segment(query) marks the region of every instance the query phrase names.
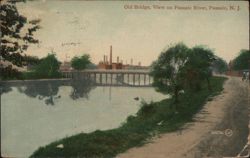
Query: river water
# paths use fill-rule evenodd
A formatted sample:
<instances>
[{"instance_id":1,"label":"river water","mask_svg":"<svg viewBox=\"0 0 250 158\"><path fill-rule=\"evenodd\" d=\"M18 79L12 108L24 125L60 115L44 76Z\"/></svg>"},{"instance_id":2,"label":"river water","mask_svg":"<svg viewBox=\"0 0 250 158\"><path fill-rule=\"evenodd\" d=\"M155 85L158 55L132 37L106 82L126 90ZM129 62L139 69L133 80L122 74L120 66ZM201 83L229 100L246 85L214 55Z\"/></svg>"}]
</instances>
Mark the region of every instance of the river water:
<instances>
[{"instance_id":1,"label":"river water","mask_svg":"<svg viewBox=\"0 0 250 158\"><path fill-rule=\"evenodd\" d=\"M40 147L62 138L82 132L88 133L97 130L104 130L118 127L127 120L125 119L130 115L135 115L140 107L140 102L143 100L148 101L158 101L167 97L157 92L151 87L97 87L88 83L78 82L63 83L57 82L45 82L41 82L27 83L19 85L2 85L1 106L1 146L2 156L11 157L27 157ZM139 100L134 99L137 96Z\"/></svg>"}]
</instances>

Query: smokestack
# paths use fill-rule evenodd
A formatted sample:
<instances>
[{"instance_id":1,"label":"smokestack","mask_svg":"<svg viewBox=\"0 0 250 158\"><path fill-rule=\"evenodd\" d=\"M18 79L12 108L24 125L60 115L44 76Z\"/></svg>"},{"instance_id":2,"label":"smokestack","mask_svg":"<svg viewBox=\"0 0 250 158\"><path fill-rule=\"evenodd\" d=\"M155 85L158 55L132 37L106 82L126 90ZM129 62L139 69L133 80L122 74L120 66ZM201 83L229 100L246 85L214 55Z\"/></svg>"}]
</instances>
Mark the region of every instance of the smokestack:
<instances>
[{"instance_id":1,"label":"smokestack","mask_svg":"<svg viewBox=\"0 0 250 158\"><path fill-rule=\"evenodd\" d=\"M133 58L131 58L131 65L133 65Z\"/></svg>"},{"instance_id":2,"label":"smokestack","mask_svg":"<svg viewBox=\"0 0 250 158\"><path fill-rule=\"evenodd\" d=\"M123 64L123 60L121 60L121 64Z\"/></svg>"},{"instance_id":3,"label":"smokestack","mask_svg":"<svg viewBox=\"0 0 250 158\"><path fill-rule=\"evenodd\" d=\"M117 56L117 63L119 63L119 56Z\"/></svg>"},{"instance_id":4,"label":"smokestack","mask_svg":"<svg viewBox=\"0 0 250 158\"><path fill-rule=\"evenodd\" d=\"M112 66L112 44L110 47L110 63Z\"/></svg>"},{"instance_id":5,"label":"smokestack","mask_svg":"<svg viewBox=\"0 0 250 158\"><path fill-rule=\"evenodd\" d=\"M106 58L104 54L103 58L104 56L103 60L103 63L105 63Z\"/></svg>"},{"instance_id":6,"label":"smokestack","mask_svg":"<svg viewBox=\"0 0 250 158\"><path fill-rule=\"evenodd\" d=\"M138 66L141 66L141 62L140 63L139 61Z\"/></svg>"},{"instance_id":7,"label":"smokestack","mask_svg":"<svg viewBox=\"0 0 250 158\"><path fill-rule=\"evenodd\" d=\"M107 64L109 63L108 56L106 56L106 60Z\"/></svg>"}]
</instances>

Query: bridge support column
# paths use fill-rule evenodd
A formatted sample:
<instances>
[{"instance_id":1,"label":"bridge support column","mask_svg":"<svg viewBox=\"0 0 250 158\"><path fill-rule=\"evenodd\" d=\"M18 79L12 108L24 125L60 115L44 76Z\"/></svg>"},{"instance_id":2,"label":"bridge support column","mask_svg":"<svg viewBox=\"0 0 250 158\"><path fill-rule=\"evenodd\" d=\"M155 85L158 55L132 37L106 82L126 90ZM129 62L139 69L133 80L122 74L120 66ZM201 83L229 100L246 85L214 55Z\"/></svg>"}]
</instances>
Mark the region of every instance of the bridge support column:
<instances>
[{"instance_id":1,"label":"bridge support column","mask_svg":"<svg viewBox=\"0 0 250 158\"><path fill-rule=\"evenodd\" d=\"M129 72L127 75L128 85L129 83Z\"/></svg>"},{"instance_id":2,"label":"bridge support column","mask_svg":"<svg viewBox=\"0 0 250 158\"><path fill-rule=\"evenodd\" d=\"M96 73L94 73L94 82L96 85Z\"/></svg>"},{"instance_id":3,"label":"bridge support column","mask_svg":"<svg viewBox=\"0 0 250 158\"><path fill-rule=\"evenodd\" d=\"M106 83L107 85L107 81L108 77L107 78L108 74L109 73L105 73L106 81L105 85Z\"/></svg>"},{"instance_id":4,"label":"bridge support column","mask_svg":"<svg viewBox=\"0 0 250 158\"><path fill-rule=\"evenodd\" d=\"M113 74L111 72L110 76L111 74L111 85L113 82Z\"/></svg>"},{"instance_id":5,"label":"bridge support column","mask_svg":"<svg viewBox=\"0 0 250 158\"><path fill-rule=\"evenodd\" d=\"M102 84L102 73L100 73L100 84Z\"/></svg>"},{"instance_id":6,"label":"bridge support column","mask_svg":"<svg viewBox=\"0 0 250 158\"><path fill-rule=\"evenodd\" d=\"M124 74L120 74L122 75L122 84L126 83L125 82L125 78Z\"/></svg>"},{"instance_id":7,"label":"bridge support column","mask_svg":"<svg viewBox=\"0 0 250 158\"><path fill-rule=\"evenodd\" d=\"M135 74L133 74L133 85L135 85Z\"/></svg>"},{"instance_id":8,"label":"bridge support column","mask_svg":"<svg viewBox=\"0 0 250 158\"><path fill-rule=\"evenodd\" d=\"M139 76L138 75L139 84L140 86L140 73L138 74Z\"/></svg>"},{"instance_id":9,"label":"bridge support column","mask_svg":"<svg viewBox=\"0 0 250 158\"><path fill-rule=\"evenodd\" d=\"M144 74L144 85L146 85L146 74Z\"/></svg>"}]
</instances>

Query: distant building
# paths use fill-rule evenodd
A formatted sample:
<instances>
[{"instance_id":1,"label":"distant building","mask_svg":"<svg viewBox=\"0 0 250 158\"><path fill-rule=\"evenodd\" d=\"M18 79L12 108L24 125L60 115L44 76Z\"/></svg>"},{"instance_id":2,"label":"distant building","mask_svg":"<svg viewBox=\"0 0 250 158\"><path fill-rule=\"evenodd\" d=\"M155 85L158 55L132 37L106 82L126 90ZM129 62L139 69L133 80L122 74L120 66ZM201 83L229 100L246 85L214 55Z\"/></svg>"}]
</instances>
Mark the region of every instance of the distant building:
<instances>
[{"instance_id":1,"label":"distant building","mask_svg":"<svg viewBox=\"0 0 250 158\"><path fill-rule=\"evenodd\" d=\"M68 71L72 70L71 63L72 62L68 62L64 61L60 66L59 70L60 68L60 71Z\"/></svg>"},{"instance_id":2,"label":"distant building","mask_svg":"<svg viewBox=\"0 0 250 158\"><path fill-rule=\"evenodd\" d=\"M108 62L108 56L104 55L104 57L103 61L100 61L98 65L98 68L101 69L122 69L123 67L121 62L119 62L119 57L117 57L117 62L115 63L116 62L112 62L112 44L110 47L110 59Z\"/></svg>"},{"instance_id":3,"label":"distant building","mask_svg":"<svg viewBox=\"0 0 250 158\"><path fill-rule=\"evenodd\" d=\"M110 59L108 62L108 56L104 55L103 61L100 61L98 65L98 69L145 69L148 67L142 66L141 67L141 62L138 63L138 65L133 65L133 59L131 59L131 65L128 64L124 65L121 59L121 62L118 55L117 58L117 62L113 62L112 59L113 59L112 54L112 44L110 47Z\"/></svg>"}]
</instances>

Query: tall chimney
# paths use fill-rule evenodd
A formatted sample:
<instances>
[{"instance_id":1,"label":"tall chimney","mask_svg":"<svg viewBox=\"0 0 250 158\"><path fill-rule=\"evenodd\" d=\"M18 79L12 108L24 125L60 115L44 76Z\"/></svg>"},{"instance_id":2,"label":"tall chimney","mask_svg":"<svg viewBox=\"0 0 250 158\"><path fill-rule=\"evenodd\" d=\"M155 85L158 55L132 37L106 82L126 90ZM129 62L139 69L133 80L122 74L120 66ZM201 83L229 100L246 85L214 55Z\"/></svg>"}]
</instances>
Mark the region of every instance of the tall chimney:
<instances>
[{"instance_id":1,"label":"tall chimney","mask_svg":"<svg viewBox=\"0 0 250 158\"><path fill-rule=\"evenodd\" d=\"M117 63L119 63L119 56L117 56Z\"/></svg>"},{"instance_id":2,"label":"tall chimney","mask_svg":"<svg viewBox=\"0 0 250 158\"><path fill-rule=\"evenodd\" d=\"M110 65L112 65L112 44L110 47Z\"/></svg>"},{"instance_id":3,"label":"tall chimney","mask_svg":"<svg viewBox=\"0 0 250 158\"><path fill-rule=\"evenodd\" d=\"M133 65L133 58L131 58L131 65Z\"/></svg>"},{"instance_id":4,"label":"tall chimney","mask_svg":"<svg viewBox=\"0 0 250 158\"><path fill-rule=\"evenodd\" d=\"M106 61L105 59L107 65L108 63L108 56L106 56Z\"/></svg>"},{"instance_id":5,"label":"tall chimney","mask_svg":"<svg viewBox=\"0 0 250 158\"><path fill-rule=\"evenodd\" d=\"M103 58L104 56L103 60L103 63L105 63L106 58L104 54Z\"/></svg>"}]
</instances>

